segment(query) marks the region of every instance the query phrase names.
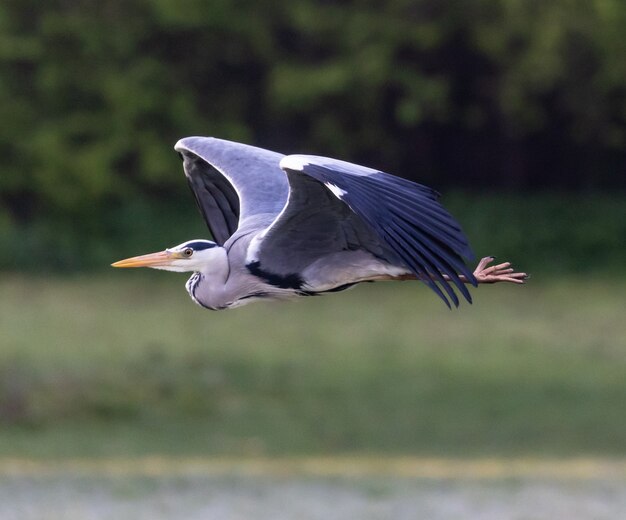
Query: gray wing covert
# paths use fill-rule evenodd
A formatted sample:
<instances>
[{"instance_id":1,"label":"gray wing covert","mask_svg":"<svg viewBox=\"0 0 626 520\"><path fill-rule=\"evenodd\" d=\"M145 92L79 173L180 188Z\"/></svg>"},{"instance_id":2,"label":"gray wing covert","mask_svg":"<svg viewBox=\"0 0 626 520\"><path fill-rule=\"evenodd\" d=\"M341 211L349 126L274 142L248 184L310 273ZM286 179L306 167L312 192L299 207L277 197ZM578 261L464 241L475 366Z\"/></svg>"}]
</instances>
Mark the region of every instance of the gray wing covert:
<instances>
[{"instance_id":1,"label":"gray wing covert","mask_svg":"<svg viewBox=\"0 0 626 520\"><path fill-rule=\"evenodd\" d=\"M459 225L438 201L438 193L427 187L372 169L337 160L314 156L292 155L281 160L281 167L287 172L292 191L295 185L307 183L299 178L317 181L317 190L325 190L327 196L335 197L335 207L340 200L345 210L349 210L366 229L370 243L376 241L384 258L393 263L399 261L438 294L449 307L447 295L457 307L459 300L448 280L444 279L445 274L471 304L471 297L459 275L463 275L476 286L475 278L462 259L473 257L469 244ZM281 218L271 226L279 228ZM287 209L291 207L291 196Z\"/></svg>"},{"instance_id":2,"label":"gray wing covert","mask_svg":"<svg viewBox=\"0 0 626 520\"><path fill-rule=\"evenodd\" d=\"M314 178L291 171L286 170L290 188L287 204L282 212L259 238L258 248L253 247L254 253L249 260L264 273L277 280L293 280L293 288L299 288L300 280L299 275L309 266L317 260L337 252L364 249L377 257L384 259L390 254L360 217L334 196L332 192Z\"/></svg>"},{"instance_id":3,"label":"gray wing covert","mask_svg":"<svg viewBox=\"0 0 626 520\"><path fill-rule=\"evenodd\" d=\"M280 169L279 164L284 155L256 147L209 137L188 137L177 142L175 149L182 157L186 176L200 210L215 241L222 246L244 223L261 214L276 216L283 208L287 200L289 188L285 173Z\"/></svg>"}]
</instances>

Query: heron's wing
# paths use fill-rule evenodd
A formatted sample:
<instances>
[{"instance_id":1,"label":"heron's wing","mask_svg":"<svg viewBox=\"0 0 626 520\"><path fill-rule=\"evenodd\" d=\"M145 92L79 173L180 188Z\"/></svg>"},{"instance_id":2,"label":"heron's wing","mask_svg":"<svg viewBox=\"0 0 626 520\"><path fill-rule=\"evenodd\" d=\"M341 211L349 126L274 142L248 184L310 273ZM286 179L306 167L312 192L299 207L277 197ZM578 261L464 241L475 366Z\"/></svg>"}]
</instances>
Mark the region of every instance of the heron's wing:
<instances>
[{"instance_id":1,"label":"heron's wing","mask_svg":"<svg viewBox=\"0 0 626 520\"><path fill-rule=\"evenodd\" d=\"M279 166L279 162L284 156L278 153L234 142L207 137L187 137L179 141L175 146L183 160L185 173L200 210L215 241L222 246L247 220L262 214L275 217L285 205L288 196L289 188L286 176Z\"/></svg>"},{"instance_id":2,"label":"heron's wing","mask_svg":"<svg viewBox=\"0 0 626 520\"><path fill-rule=\"evenodd\" d=\"M472 273L465 264L463 257L469 258L473 256L461 228L437 200L439 195L432 189L382 172L341 161L314 156L292 155L284 158L280 164L287 174L290 186L289 200L286 207L267 231L258 249L258 261L270 271L275 266L284 273L286 257L296 268L316 255L320 256L346 246L346 227L353 231L353 239L365 241L363 247L391 263L403 265L430 287L449 305L448 298L457 306L459 301L452 284L471 302L471 295L458 275L464 275L472 284L476 283Z\"/></svg>"}]
</instances>

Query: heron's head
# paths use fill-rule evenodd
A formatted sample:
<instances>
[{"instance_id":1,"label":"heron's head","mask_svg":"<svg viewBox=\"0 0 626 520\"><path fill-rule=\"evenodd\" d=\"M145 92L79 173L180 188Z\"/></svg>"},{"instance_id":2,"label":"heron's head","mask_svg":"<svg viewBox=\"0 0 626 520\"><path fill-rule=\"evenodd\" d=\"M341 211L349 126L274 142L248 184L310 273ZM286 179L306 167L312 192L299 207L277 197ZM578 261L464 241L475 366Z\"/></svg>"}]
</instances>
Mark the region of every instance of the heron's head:
<instances>
[{"instance_id":1,"label":"heron's head","mask_svg":"<svg viewBox=\"0 0 626 520\"><path fill-rule=\"evenodd\" d=\"M113 267L129 268L132 267L147 267L164 270L179 272L205 271L208 267L223 256L224 249L211 241L198 239L188 241L163 251L121 260L112 264Z\"/></svg>"}]
</instances>

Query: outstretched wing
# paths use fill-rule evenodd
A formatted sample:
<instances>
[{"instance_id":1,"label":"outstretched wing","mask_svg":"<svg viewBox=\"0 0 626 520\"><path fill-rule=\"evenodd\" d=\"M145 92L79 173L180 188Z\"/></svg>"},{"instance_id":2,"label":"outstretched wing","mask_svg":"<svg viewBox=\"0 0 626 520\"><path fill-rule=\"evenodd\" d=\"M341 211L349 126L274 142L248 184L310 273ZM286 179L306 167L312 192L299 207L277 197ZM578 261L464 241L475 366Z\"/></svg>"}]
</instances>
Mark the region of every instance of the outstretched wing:
<instances>
[{"instance_id":1,"label":"outstretched wing","mask_svg":"<svg viewBox=\"0 0 626 520\"><path fill-rule=\"evenodd\" d=\"M347 231L360 246L392 264L404 266L430 287L449 305L448 297L458 307L459 301L452 284L471 302L471 295L458 275L464 275L472 284L476 283L472 273L462 260L473 256L465 236L460 227L438 201L438 194L432 189L379 171L345 162L316 156L292 155L281 159L280 166L286 171L290 186L289 200L286 207L266 232L257 252L258 261L269 271L275 269L284 274L291 266L295 270L315 258L345 248Z\"/></svg>"},{"instance_id":2,"label":"outstretched wing","mask_svg":"<svg viewBox=\"0 0 626 520\"><path fill-rule=\"evenodd\" d=\"M175 147L183 159L185 173L199 208L215 241L222 246L246 221L260 215L275 217L282 210L287 200L289 188L285 173L280 169L279 164L284 155L256 147L209 137L188 137L178 141Z\"/></svg>"}]
</instances>

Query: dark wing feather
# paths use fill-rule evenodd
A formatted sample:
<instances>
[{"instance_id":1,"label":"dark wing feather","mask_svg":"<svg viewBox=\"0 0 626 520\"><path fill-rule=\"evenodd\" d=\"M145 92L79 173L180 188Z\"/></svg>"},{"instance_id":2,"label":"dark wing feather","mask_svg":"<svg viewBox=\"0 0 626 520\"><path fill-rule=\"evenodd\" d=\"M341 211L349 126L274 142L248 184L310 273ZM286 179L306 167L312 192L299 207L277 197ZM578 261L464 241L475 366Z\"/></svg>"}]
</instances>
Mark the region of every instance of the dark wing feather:
<instances>
[{"instance_id":1,"label":"dark wing feather","mask_svg":"<svg viewBox=\"0 0 626 520\"><path fill-rule=\"evenodd\" d=\"M284 156L278 153L239 143L208 137L187 137L179 141L175 147L182 157L186 176L200 210L215 241L222 246L245 223L248 232L256 227L264 227L263 222L271 221L279 213L286 203L289 188L286 176L279 166L279 162Z\"/></svg>"},{"instance_id":2,"label":"dark wing feather","mask_svg":"<svg viewBox=\"0 0 626 520\"><path fill-rule=\"evenodd\" d=\"M218 245L223 245L236 230L238 225L240 210L239 199L232 185L225 179L223 175L209 164L196 156L187 155L183 157L184 166L188 182L200 211L205 220L213 238Z\"/></svg>"},{"instance_id":3,"label":"dark wing feather","mask_svg":"<svg viewBox=\"0 0 626 520\"><path fill-rule=\"evenodd\" d=\"M281 166L287 171L306 175L324 184L374 231L377 235L409 269L440 296L446 304L450 305L448 298L458 307L459 302L452 285L471 303L471 295L458 275L463 275L475 286L476 281L471 271L466 265L463 258L473 258L469 244L459 225L438 201L438 193L429 188L379 171L336 160L313 156L289 156L281 161ZM450 280L443 279L445 274Z\"/></svg>"}]
</instances>

